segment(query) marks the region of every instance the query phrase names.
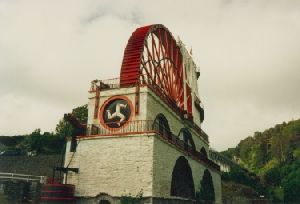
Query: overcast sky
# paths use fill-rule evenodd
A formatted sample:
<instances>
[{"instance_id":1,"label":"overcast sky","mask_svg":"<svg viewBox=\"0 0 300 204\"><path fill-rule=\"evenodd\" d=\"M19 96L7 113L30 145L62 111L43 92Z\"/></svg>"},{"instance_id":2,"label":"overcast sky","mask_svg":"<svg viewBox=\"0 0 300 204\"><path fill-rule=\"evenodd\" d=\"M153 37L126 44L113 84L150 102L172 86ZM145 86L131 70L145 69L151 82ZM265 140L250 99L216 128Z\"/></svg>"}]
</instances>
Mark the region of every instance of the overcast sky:
<instances>
[{"instance_id":1,"label":"overcast sky","mask_svg":"<svg viewBox=\"0 0 300 204\"><path fill-rule=\"evenodd\" d=\"M199 82L201 98L204 104L206 117L202 127L210 137L211 146L219 151L234 146L242 139L257 131L261 131L283 121L300 118L300 0L225 0L165 1L159 0L144 1L138 0L102 1L84 0L80 1L68 0L0 0L0 135L12 135L28 133L39 127L44 131L54 131L55 126L64 113L69 112L75 107L87 103L88 91L92 79L118 78L125 46L132 32L138 27L149 24L164 24L175 36L179 36L189 50L192 46L194 60L201 70Z\"/></svg>"}]
</instances>

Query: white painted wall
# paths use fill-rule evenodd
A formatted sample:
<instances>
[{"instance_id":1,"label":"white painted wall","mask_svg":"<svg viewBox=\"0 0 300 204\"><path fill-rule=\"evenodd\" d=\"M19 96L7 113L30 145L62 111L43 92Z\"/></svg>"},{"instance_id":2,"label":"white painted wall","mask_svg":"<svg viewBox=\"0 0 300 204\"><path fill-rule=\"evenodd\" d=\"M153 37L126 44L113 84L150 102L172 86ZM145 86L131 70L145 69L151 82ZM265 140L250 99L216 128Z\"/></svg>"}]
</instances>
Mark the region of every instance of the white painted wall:
<instances>
[{"instance_id":1,"label":"white painted wall","mask_svg":"<svg viewBox=\"0 0 300 204\"><path fill-rule=\"evenodd\" d=\"M188 125L184 123L182 119L176 114L165 104L150 90L148 90L147 105L147 116L146 116L148 120L154 120L157 115L157 114L162 113L168 120L170 128L174 135L178 135L178 134L181 129L182 128L189 127ZM189 128L196 146L197 151L198 151L203 147L208 151L208 143L199 136L196 131L195 131L191 128Z\"/></svg>"},{"instance_id":2,"label":"white painted wall","mask_svg":"<svg viewBox=\"0 0 300 204\"><path fill-rule=\"evenodd\" d=\"M101 136L90 138L80 139L78 145L77 150L75 154L69 152L70 148L70 142L68 142L65 163L65 167L70 162L69 167L79 168L79 174L69 172L68 183L76 185L75 195L82 197L94 197L101 193L106 193L112 196L120 196L131 193L132 195L136 195L142 190L143 196L170 197L170 193L172 172L176 161L179 156L184 155L188 160L192 169L196 192L198 190L204 170L210 167L191 158L153 134L139 134L141 135L113 136ZM156 116L160 113L164 114L169 121L170 129L177 136L181 128L190 127L185 122L154 94L151 90L146 87L141 87L140 92L140 110L138 115L132 110L133 117L132 120L154 120ZM132 88L125 88L109 90L100 92L99 111L106 100L113 96L120 95L128 97L134 107L136 90L133 86ZM90 93L88 108L88 124L96 124L101 126L99 119L94 119L95 93ZM221 180L219 172L209 169L212 175L216 194L217 203L221 203ZM199 136L195 130L191 129L190 130L198 152L204 146L208 153L208 143Z\"/></svg>"},{"instance_id":3,"label":"white painted wall","mask_svg":"<svg viewBox=\"0 0 300 204\"><path fill-rule=\"evenodd\" d=\"M215 192L216 198L216 203L221 203L221 179L220 172L212 169L210 167L203 163L202 164L195 160L191 158L182 152L177 149L173 148L173 146L165 142L161 139L159 137L155 137L154 142L154 148L153 163L154 161L153 170L153 195L157 197L170 197L172 176L172 172L175 165L176 161L180 156L184 156L188 161L190 166L191 166L195 188L195 191L199 191L200 187L200 182L204 173L205 169L208 169L212 175Z\"/></svg>"},{"instance_id":4,"label":"white painted wall","mask_svg":"<svg viewBox=\"0 0 300 204\"><path fill-rule=\"evenodd\" d=\"M121 196L125 194L130 194L135 195L142 191L144 196L149 196L171 198L170 194L172 177L172 172L177 159L181 156L185 156L189 162L192 170L195 187L195 191L199 190L200 183L205 169L209 169L212 176L216 195L216 202L221 204L221 178L219 172L209 168L205 163L201 163L191 158L184 153L164 141L159 136L153 135L126 136L118 137L99 137L91 139L80 140L78 146L77 151L74 155L71 163L69 167L79 168L79 174L71 173L68 176L68 183L76 185L75 192L75 196L86 197L94 197L101 193L105 193L112 196ZM73 153L69 152L70 143L68 141L65 165L68 164Z\"/></svg>"},{"instance_id":5,"label":"white painted wall","mask_svg":"<svg viewBox=\"0 0 300 204\"><path fill-rule=\"evenodd\" d=\"M78 148L69 167L79 168L79 174L72 173L68 177L68 183L76 185L75 192L75 196L94 197L100 193L106 193L112 196L119 196L130 193L134 196L142 190L144 196L152 196L152 183L153 145L153 137L148 137L147 135L139 136L106 137L100 137L89 139L85 139L79 140ZM69 152L66 157L65 166L69 161L73 154ZM69 151L70 142L69 144L68 142L67 151Z\"/></svg>"}]
</instances>

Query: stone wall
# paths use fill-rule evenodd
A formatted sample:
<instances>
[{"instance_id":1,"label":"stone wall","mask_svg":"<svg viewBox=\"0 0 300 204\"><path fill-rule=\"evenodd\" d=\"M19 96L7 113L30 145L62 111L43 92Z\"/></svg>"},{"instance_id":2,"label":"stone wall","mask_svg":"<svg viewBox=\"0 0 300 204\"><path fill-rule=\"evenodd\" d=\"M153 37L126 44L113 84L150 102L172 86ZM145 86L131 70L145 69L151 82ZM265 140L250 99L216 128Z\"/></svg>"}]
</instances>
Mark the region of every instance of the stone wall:
<instances>
[{"instance_id":1,"label":"stone wall","mask_svg":"<svg viewBox=\"0 0 300 204\"><path fill-rule=\"evenodd\" d=\"M0 156L0 172L5 173L13 173L30 175L41 176L46 176L51 179L53 172L53 166L59 166L61 161L62 155L39 155L34 157L24 156ZM3 204L28 203L29 201L32 203L38 203L40 192L40 187L41 185L37 182L29 182L20 180L0 179L0 203ZM56 181L62 181L63 174L56 173Z\"/></svg>"},{"instance_id":2,"label":"stone wall","mask_svg":"<svg viewBox=\"0 0 300 204\"><path fill-rule=\"evenodd\" d=\"M170 128L174 135L178 135L178 134L182 128L188 128L192 135L196 146L196 150L199 151L203 147L205 148L208 153L208 142L202 139L196 131L195 131L186 124L183 121L180 117L176 114L164 103L152 92L150 90L146 90L148 91L147 102L147 120L154 120L156 116L160 113L162 113L167 119L169 123Z\"/></svg>"},{"instance_id":3,"label":"stone wall","mask_svg":"<svg viewBox=\"0 0 300 204\"><path fill-rule=\"evenodd\" d=\"M66 165L67 165L72 157L73 157L70 167L79 168L79 174L71 173L68 176L68 183L76 185L75 191L75 195L80 196L87 196L94 197L100 193L106 193L112 196L119 196L130 193L135 195L142 191L144 196L152 196L152 181L153 137L145 135L140 136L97 137L88 139L81 139L78 144L77 151L73 156L73 152L67 152ZM69 142L66 149L69 150Z\"/></svg>"},{"instance_id":4,"label":"stone wall","mask_svg":"<svg viewBox=\"0 0 300 204\"><path fill-rule=\"evenodd\" d=\"M142 191L144 197L157 198L155 203L166 203L175 198L170 196L170 192L173 168L179 156L183 156L187 159L191 167L196 191L198 191L204 171L208 169L212 176L217 203L221 203L221 181L220 172L212 169L206 163L197 161L193 159L184 152L178 149L164 141L157 135L153 133L149 134L142 133L137 135L97 136L82 138L78 139L78 147L75 153L69 152L70 142L68 142L66 155L65 166L79 168L79 174L70 172L67 177L67 182L76 186L74 195L80 197L83 203L88 200L92 203L96 202L100 194L108 195L115 199L123 195L136 195ZM193 138L197 151L204 147L208 153L209 144L190 125L181 118L147 87L141 87L139 97L139 114L134 114L136 110L132 110L133 116L131 120L150 120L154 121L157 115L161 113L167 118L170 128L173 134L177 136L182 128L188 128ZM126 96L134 106L136 98L136 87L127 88L113 89L100 92L99 111L104 103L112 96ZM98 118L94 119L95 96L95 92L90 92L88 124L101 125ZM199 117L197 119L199 128L200 126Z\"/></svg>"},{"instance_id":5,"label":"stone wall","mask_svg":"<svg viewBox=\"0 0 300 204\"><path fill-rule=\"evenodd\" d=\"M113 197L119 197L123 195L136 195L142 191L144 197L153 197L158 198L171 199L170 192L172 177L172 172L177 159L181 156L185 156L189 162L192 169L195 191L199 190L200 183L205 169L209 170L212 176L216 197L216 203L221 203L221 181L220 172L212 169L204 163L200 163L161 139L160 136L154 134L150 135L127 136L109 137L99 137L88 139L80 140L76 153L67 152L66 163L67 165L72 157L72 160L69 166L79 168L79 174L73 173L69 173L68 178L68 183L76 185L75 195L81 197L97 197L101 193L107 194ZM67 151L70 144L68 142Z\"/></svg>"},{"instance_id":6,"label":"stone wall","mask_svg":"<svg viewBox=\"0 0 300 204\"><path fill-rule=\"evenodd\" d=\"M176 198L164 198L142 197L144 198L141 198L136 202L130 204L196 204L196 202L192 200ZM90 198L92 197L86 198L78 198L76 202L76 204L99 204L102 200L108 201L112 204L122 204L121 199L120 197L111 197L104 194L96 197ZM127 202L125 203L129 203L131 202Z\"/></svg>"},{"instance_id":7,"label":"stone wall","mask_svg":"<svg viewBox=\"0 0 300 204\"><path fill-rule=\"evenodd\" d=\"M153 159L154 163L153 168L153 193L154 197L163 197L168 198L170 197L172 176L173 169L175 165L176 161L180 156L184 156L188 161L191 168L195 187L195 191L199 191L200 187L200 182L202 178L205 168L209 170L212 176L216 198L216 203L221 203L221 179L220 172L210 168L210 167L203 163L202 164L186 155L185 153L180 151L164 141L159 137L155 137L154 142L154 157Z\"/></svg>"},{"instance_id":8,"label":"stone wall","mask_svg":"<svg viewBox=\"0 0 300 204\"><path fill-rule=\"evenodd\" d=\"M99 112L102 106L105 102L107 100L111 97L120 95L125 96L130 100L134 108L135 106L135 100L136 90L135 86L130 88L126 88L116 89L105 90L100 92L99 108ZM144 111L147 105L147 87L141 87L140 90L140 97L139 102L140 106L138 115L135 115L135 110L131 110L133 115L132 120L146 120L146 111ZM98 118L94 119L94 109L96 100L95 97L96 93L91 91L88 104L88 124L100 124L100 122Z\"/></svg>"},{"instance_id":9,"label":"stone wall","mask_svg":"<svg viewBox=\"0 0 300 204\"><path fill-rule=\"evenodd\" d=\"M139 107L139 114L136 115L134 114L135 110L132 111L133 116L131 120L154 120L159 113L161 113L168 119L171 130L177 136L181 128L188 128L193 136L193 139L195 143L198 152L203 146L208 153L208 142L203 139L196 131L191 128L171 109L157 96L148 88L145 86L140 88ZM99 112L102 106L110 97L119 95L126 96L131 102L134 107L135 101L135 96L136 90L135 86L130 88L126 88L107 90L100 92L99 108ZM90 99L88 105L88 124L96 124L101 125L98 118L94 119L95 96L95 92L91 92L89 97ZM200 128L200 122L197 122L197 123Z\"/></svg>"},{"instance_id":10,"label":"stone wall","mask_svg":"<svg viewBox=\"0 0 300 204\"><path fill-rule=\"evenodd\" d=\"M61 159L65 159L60 155L40 155L36 156L0 156L0 172L7 173L11 173L26 174L38 176L46 176L50 178L52 177L53 171L53 167L58 166L60 166L61 162ZM55 177L57 181L62 181L63 175L58 173L57 172L56 177Z\"/></svg>"},{"instance_id":11,"label":"stone wall","mask_svg":"<svg viewBox=\"0 0 300 204\"><path fill-rule=\"evenodd\" d=\"M200 99L199 94L198 88L198 84L197 79L198 81L197 72L201 73L200 72L200 71L197 67L192 57L181 40L179 40L178 43L179 46L182 54L183 55L184 73L186 74L187 78L185 79L185 83L187 83L192 90L192 105L193 119L196 124L200 124L200 113L196 107L194 101L195 103L196 98Z\"/></svg>"}]
</instances>

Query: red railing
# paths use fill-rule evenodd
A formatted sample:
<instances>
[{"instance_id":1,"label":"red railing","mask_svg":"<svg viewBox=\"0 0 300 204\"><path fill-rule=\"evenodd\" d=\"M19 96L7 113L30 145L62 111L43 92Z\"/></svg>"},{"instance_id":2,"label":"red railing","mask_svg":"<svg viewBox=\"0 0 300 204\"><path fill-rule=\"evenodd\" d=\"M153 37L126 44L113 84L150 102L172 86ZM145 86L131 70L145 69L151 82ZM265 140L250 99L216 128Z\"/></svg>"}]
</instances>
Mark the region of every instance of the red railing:
<instances>
[{"instance_id":1,"label":"red railing","mask_svg":"<svg viewBox=\"0 0 300 204\"><path fill-rule=\"evenodd\" d=\"M137 120L133 121L129 121L120 128L110 128L109 126L113 124L116 125L116 123L106 123L106 128L94 125L88 125L88 132L87 136L82 136L81 138L87 137L102 136L127 135L147 133L154 133L160 136L164 140L170 144L174 145L178 149L184 152L193 158L206 164L215 169L220 170L220 167L212 161L205 155L193 148L171 132L171 130L167 128L163 125L153 121L154 120Z\"/></svg>"}]
</instances>

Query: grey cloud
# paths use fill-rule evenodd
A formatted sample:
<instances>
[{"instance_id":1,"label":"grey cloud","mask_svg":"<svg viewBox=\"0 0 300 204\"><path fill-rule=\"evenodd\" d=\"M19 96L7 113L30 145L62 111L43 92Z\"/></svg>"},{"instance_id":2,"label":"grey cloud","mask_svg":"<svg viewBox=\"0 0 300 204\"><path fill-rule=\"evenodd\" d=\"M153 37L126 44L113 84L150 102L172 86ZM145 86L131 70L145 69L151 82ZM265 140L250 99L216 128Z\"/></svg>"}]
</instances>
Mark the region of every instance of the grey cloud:
<instances>
[{"instance_id":1,"label":"grey cloud","mask_svg":"<svg viewBox=\"0 0 300 204\"><path fill-rule=\"evenodd\" d=\"M299 118L300 106L300 96L297 91L300 86L300 62L299 58L300 48L300 1L263 1L259 0L245 1L234 0L230 1L139 1L135 0L121 1L64 1L42 1L0 1L0 45L0 134L15 134L29 131L39 127L46 131L54 130L55 122L66 112L77 106L87 102L87 93L90 81L96 78L101 79L118 77L124 50L128 39L136 27L147 24L160 23L168 27L175 37L179 35L188 48L193 47L193 55L195 62L201 67L201 76L199 81L200 95L205 106L206 118L202 126L210 136L211 145L219 150L232 146L255 131L261 131L275 124L295 118ZM23 123L17 129L13 128L18 115L22 115ZM31 120L24 119L26 115L30 115Z\"/></svg>"}]
</instances>

